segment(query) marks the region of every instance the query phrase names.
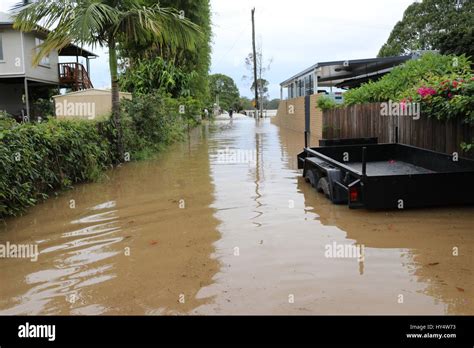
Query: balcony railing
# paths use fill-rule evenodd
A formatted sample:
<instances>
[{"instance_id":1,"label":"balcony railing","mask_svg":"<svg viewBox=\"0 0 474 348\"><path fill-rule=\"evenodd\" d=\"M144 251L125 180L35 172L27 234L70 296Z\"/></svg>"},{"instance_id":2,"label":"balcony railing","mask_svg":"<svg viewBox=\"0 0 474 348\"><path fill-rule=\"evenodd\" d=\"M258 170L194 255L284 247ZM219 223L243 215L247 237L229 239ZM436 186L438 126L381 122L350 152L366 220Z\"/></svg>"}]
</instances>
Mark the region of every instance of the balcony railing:
<instances>
[{"instance_id":1,"label":"balcony railing","mask_svg":"<svg viewBox=\"0 0 474 348\"><path fill-rule=\"evenodd\" d=\"M93 88L93 86L87 71L83 65L79 63L58 63L59 78L59 82L62 87L70 88L74 91L77 91L86 89Z\"/></svg>"}]
</instances>

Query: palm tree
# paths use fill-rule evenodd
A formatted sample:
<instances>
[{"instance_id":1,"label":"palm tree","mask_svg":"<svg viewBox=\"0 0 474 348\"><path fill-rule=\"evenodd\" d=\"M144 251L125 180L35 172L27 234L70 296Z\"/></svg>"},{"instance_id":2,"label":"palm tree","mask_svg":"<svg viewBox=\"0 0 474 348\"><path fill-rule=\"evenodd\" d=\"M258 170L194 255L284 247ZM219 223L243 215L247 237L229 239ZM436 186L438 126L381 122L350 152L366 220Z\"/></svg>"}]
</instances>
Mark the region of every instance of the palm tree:
<instances>
[{"instance_id":1,"label":"palm tree","mask_svg":"<svg viewBox=\"0 0 474 348\"><path fill-rule=\"evenodd\" d=\"M112 119L117 131L117 149L119 159L123 158L122 130L120 118L120 108L118 82L118 68L117 51L120 44L130 45L143 43L152 40L172 46L193 50L202 34L199 27L185 18L175 9L160 7L158 3L152 6L144 6L144 0L38 0L25 6L24 1L15 6L14 25L16 29L27 32L37 29L39 25L50 31L34 58L33 64L38 64L44 56L53 50L62 48L72 42L82 45L108 47L112 94Z\"/></svg>"}]
</instances>

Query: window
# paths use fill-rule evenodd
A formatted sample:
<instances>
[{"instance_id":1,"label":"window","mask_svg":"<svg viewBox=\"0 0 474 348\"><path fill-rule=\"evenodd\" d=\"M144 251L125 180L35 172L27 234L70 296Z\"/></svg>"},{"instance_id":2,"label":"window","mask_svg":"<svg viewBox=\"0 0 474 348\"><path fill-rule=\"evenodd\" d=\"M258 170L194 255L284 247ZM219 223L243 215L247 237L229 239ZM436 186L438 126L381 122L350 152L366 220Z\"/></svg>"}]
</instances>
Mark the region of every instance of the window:
<instances>
[{"instance_id":1,"label":"window","mask_svg":"<svg viewBox=\"0 0 474 348\"><path fill-rule=\"evenodd\" d=\"M2 35L0 32L0 61L3 61L4 60L3 51L2 39Z\"/></svg>"},{"instance_id":2,"label":"window","mask_svg":"<svg viewBox=\"0 0 474 348\"><path fill-rule=\"evenodd\" d=\"M294 85L292 82L289 86L288 90L289 98L290 99L294 98Z\"/></svg>"},{"instance_id":3,"label":"window","mask_svg":"<svg viewBox=\"0 0 474 348\"><path fill-rule=\"evenodd\" d=\"M298 97L304 96L304 79L302 78L298 80Z\"/></svg>"},{"instance_id":4,"label":"window","mask_svg":"<svg viewBox=\"0 0 474 348\"><path fill-rule=\"evenodd\" d=\"M45 56L41 59L41 60L39 64L43 66L50 66L50 59L49 54ZM38 47L44 43L44 40L37 38L35 38L35 45L38 52L41 49Z\"/></svg>"}]
</instances>

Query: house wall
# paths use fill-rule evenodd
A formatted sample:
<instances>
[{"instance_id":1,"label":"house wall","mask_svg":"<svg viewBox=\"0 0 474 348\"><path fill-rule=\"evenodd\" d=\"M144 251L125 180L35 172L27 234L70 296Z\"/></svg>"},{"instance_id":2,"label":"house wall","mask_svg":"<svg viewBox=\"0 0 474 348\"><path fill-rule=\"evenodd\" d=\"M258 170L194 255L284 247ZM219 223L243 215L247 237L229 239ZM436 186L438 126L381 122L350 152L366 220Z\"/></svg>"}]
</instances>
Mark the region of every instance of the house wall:
<instances>
[{"instance_id":1,"label":"house wall","mask_svg":"<svg viewBox=\"0 0 474 348\"><path fill-rule=\"evenodd\" d=\"M2 37L2 44L4 56L4 60L0 62L0 77L13 76L25 76L32 79L48 82L58 83L58 63L59 61L58 52L55 50L50 53L50 64L47 66L39 65L34 67L32 63L36 45L35 40L36 37L43 38L40 34L34 33L23 33L8 27L4 27L0 29L0 34Z\"/></svg>"},{"instance_id":2,"label":"house wall","mask_svg":"<svg viewBox=\"0 0 474 348\"><path fill-rule=\"evenodd\" d=\"M2 38L2 42L3 54L4 58L3 61L0 61L0 78L6 76L19 76L24 74L25 70L25 66L23 60L23 56L21 42L21 32L6 28L0 28L0 35Z\"/></svg>"},{"instance_id":3,"label":"house wall","mask_svg":"<svg viewBox=\"0 0 474 348\"><path fill-rule=\"evenodd\" d=\"M7 84L3 83L0 83L0 110L6 111L10 114L17 116L17 115L21 115L21 110L26 107L22 100L22 96L24 92L24 85L20 83L16 84L11 83Z\"/></svg>"},{"instance_id":4,"label":"house wall","mask_svg":"<svg viewBox=\"0 0 474 348\"><path fill-rule=\"evenodd\" d=\"M277 116L272 118L271 122L274 124L284 128L290 129L304 134L305 128L305 114L304 97L292 98L294 99L282 100L279 105ZM322 111L317 106L317 100L321 94L315 94L310 96L310 127L312 140L317 140L322 139L323 131Z\"/></svg>"},{"instance_id":5,"label":"house wall","mask_svg":"<svg viewBox=\"0 0 474 348\"><path fill-rule=\"evenodd\" d=\"M47 66L39 65L35 67L33 64L33 58L36 52L35 46L36 48L35 37L42 38L38 34L32 33L24 33L24 46L26 66L26 74L28 78L57 83L59 82L58 69L59 58L57 50L51 51L49 57L51 63Z\"/></svg>"}]
</instances>

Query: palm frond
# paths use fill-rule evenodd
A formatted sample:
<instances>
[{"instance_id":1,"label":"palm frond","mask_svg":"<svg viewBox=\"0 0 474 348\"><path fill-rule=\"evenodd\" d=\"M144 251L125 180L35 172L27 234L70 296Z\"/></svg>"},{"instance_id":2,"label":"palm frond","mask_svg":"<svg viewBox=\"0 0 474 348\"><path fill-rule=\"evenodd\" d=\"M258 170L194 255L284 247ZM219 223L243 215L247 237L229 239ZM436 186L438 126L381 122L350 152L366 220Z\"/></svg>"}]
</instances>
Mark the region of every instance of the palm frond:
<instances>
[{"instance_id":1,"label":"palm frond","mask_svg":"<svg viewBox=\"0 0 474 348\"><path fill-rule=\"evenodd\" d=\"M115 29L117 35L122 34L129 43L142 43L154 40L161 44L166 43L173 47L180 47L192 50L195 49L196 43L203 35L199 27L195 24L185 18L181 18L178 12L174 9L161 7L157 4L151 7L140 6L137 2L130 1L130 5L127 11L123 13L122 19Z\"/></svg>"}]
</instances>

